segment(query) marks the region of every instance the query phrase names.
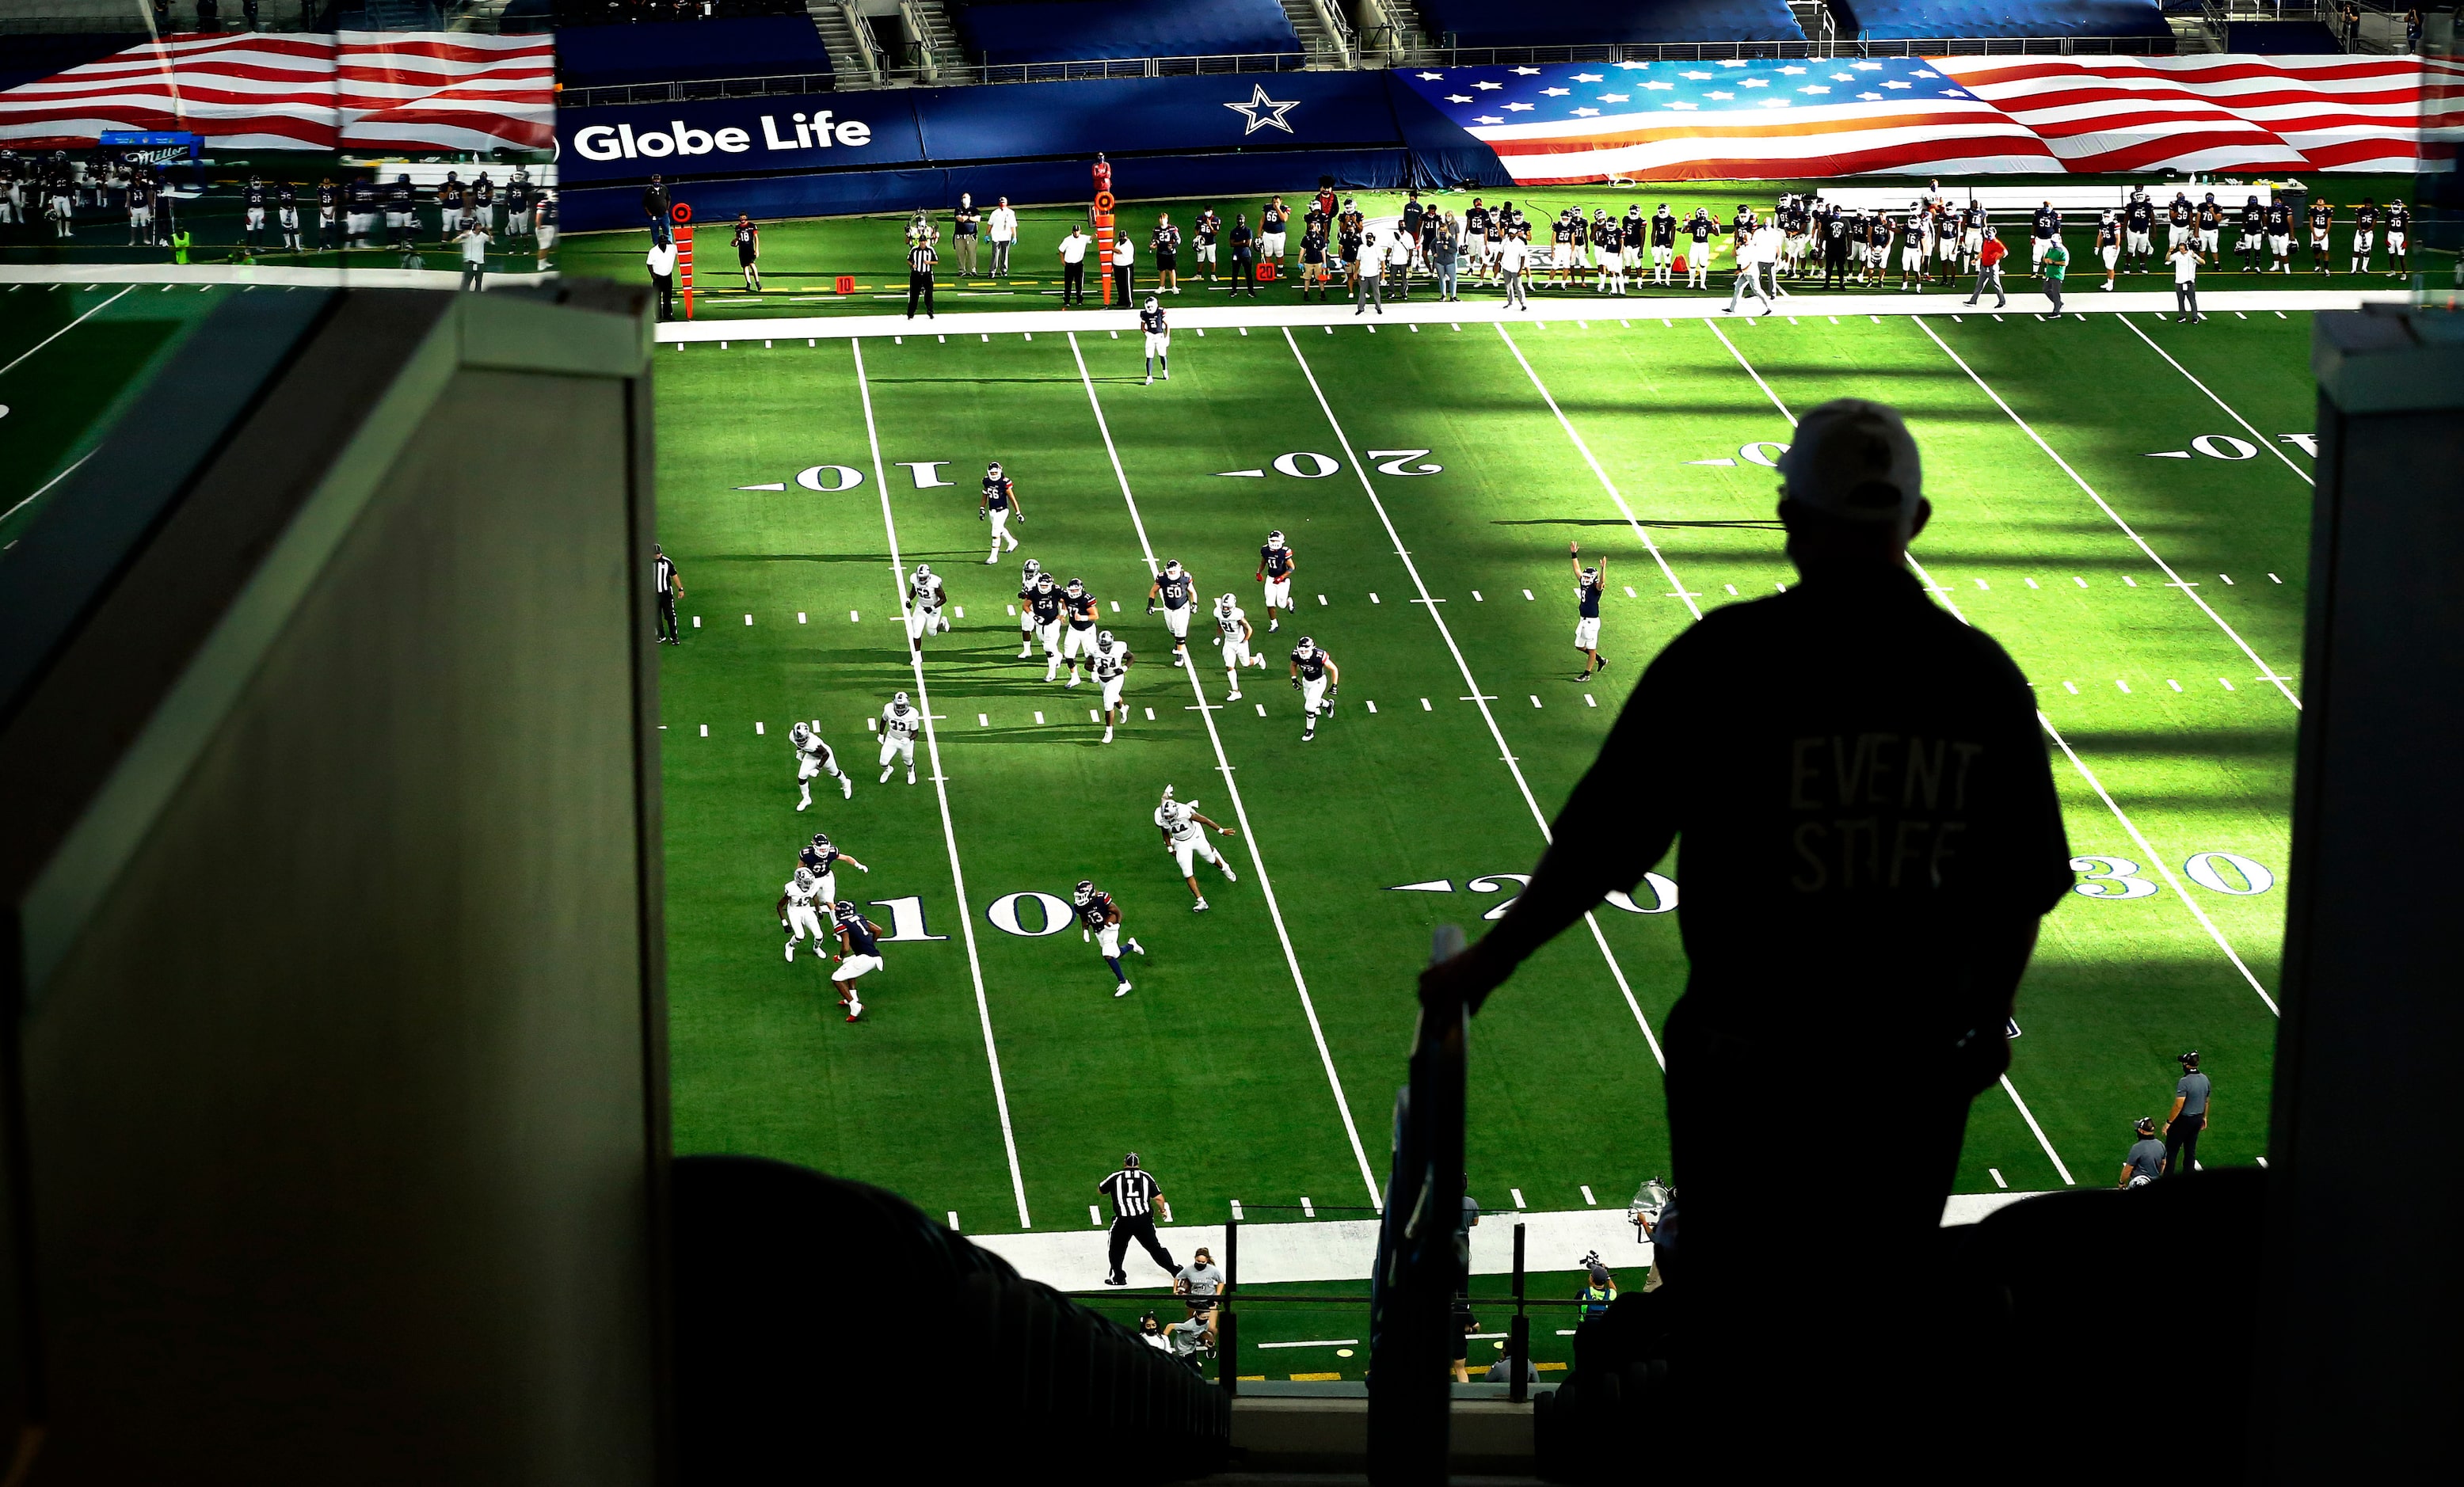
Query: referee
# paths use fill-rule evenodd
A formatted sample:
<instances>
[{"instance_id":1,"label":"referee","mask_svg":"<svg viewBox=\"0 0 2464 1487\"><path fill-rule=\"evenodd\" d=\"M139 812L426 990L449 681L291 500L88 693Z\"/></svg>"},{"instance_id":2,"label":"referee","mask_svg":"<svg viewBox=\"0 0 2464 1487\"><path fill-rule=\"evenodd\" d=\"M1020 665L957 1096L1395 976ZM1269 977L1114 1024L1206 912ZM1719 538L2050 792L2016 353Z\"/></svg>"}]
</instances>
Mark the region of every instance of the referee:
<instances>
[{"instance_id":1,"label":"referee","mask_svg":"<svg viewBox=\"0 0 2464 1487\"><path fill-rule=\"evenodd\" d=\"M654 542L654 588L657 604L658 640L664 644L680 645L675 605L676 601L684 592L673 563Z\"/></svg>"},{"instance_id":2,"label":"referee","mask_svg":"<svg viewBox=\"0 0 2464 1487\"><path fill-rule=\"evenodd\" d=\"M937 254L929 236L913 240L908 255L910 264L909 302L906 315L909 319L914 318L919 299L927 318L934 318L934 266L937 260Z\"/></svg>"},{"instance_id":3,"label":"referee","mask_svg":"<svg viewBox=\"0 0 2464 1487\"><path fill-rule=\"evenodd\" d=\"M2184 1072L2177 1083L2172 1110L2162 1129L2168 1175L2185 1176L2196 1170L2196 1150L2200 1136L2209 1126L2211 1107L2211 1081L2199 1070L2199 1052L2192 1050L2177 1057Z\"/></svg>"},{"instance_id":4,"label":"referee","mask_svg":"<svg viewBox=\"0 0 2464 1487\"><path fill-rule=\"evenodd\" d=\"M1122 1169L1103 1179L1097 1186L1111 1200L1114 1215L1110 1228L1108 1286L1129 1284L1122 1263L1133 1236L1167 1274L1177 1279L1179 1268L1155 1236L1154 1208L1163 1200L1155 1179L1141 1168L1138 1155L1133 1151L1125 1154Z\"/></svg>"}]
</instances>

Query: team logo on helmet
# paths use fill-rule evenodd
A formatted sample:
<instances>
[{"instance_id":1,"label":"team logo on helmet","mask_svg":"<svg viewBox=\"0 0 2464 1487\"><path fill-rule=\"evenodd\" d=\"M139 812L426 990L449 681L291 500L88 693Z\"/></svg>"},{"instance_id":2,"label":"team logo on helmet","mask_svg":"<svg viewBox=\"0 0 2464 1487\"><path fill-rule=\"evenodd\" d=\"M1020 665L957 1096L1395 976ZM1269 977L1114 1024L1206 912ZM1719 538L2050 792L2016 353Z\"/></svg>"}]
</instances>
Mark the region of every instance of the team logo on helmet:
<instances>
[{"instance_id":1,"label":"team logo on helmet","mask_svg":"<svg viewBox=\"0 0 2464 1487\"><path fill-rule=\"evenodd\" d=\"M1081 880L1075 886L1073 898L1075 904L1082 907L1089 903L1095 891L1095 885L1089 880Z\"/></svg>"},{"instance_id":2,"label":"team logo on helmet","mask_svg":"<svg viewBox=\"0 0 2464 1487\"><path fill-rule=\"evenodd\" d=\"M812 838L811 844L815 849L827 850L832 846L825 833L816 832Z\"/></svg>"},{"instance_id":3,"label":"team logo on helmet","mask_svg":"<svg viewBox=\"0 0 2464 1487\"><path fill-rule=\"evenodd\" d=\"M1145 299L1144 306L1146 310L1153 311L1158 308L1158 301L1155 296L1151 295Z\"/></svg>"},{"instance_id":4,"label":"team logo on helmet","mask_svg":"<svg viewBox=\"0 0 2464 1487\"><path fill-rule=\"evenodd\" d=\"M1049 592L1054 586L1051 577L1048 573L1038 573L1034 580L1036 589L1040 592Z\"/></svg>"},{"instance_id":5,"label":"team logo on helmet","mask_svg":"<svg viewBox=\"0 0 2464 1487\"><path fill-rule=\"evenodd\" d=\"M791 739L801 742L810 737L810 728L803 722L798 722L791 729L790 733Z\"/></svg>"},{"instance_id":6,"label":"team logo on helmet","mask_svg":"<svg viewBox=\"0 0 2464 1487\"><path fill-rule=\"evenodd\" d=\"M893 700L893 707L904 710L911 705L910 696L903 689L894 693Z\"/></svg>"},{"instance_id":7,"label":"team logo on helmet","mask_svg":"<svg viewBox=\"0 0 2464 1487\"><path fill-rule=\"evenodd\" d=\"M1066 592L1072 597L1082 597L1085 591L1081 580L1074 578L1067 581Z\"/></svg>"},{"instance_id":8,"label":"team logo on helmet","mask_svg":"<svg viewBox=\"0 0 2464 1487\"><path fill-rule=\"evenodd\" d=\"M1030 575L1040 574L1042 572L1039 560L1028 558L1023 564L1023 570Z\"/></svg>"},{"instance_id":9,"label":"team logo on helmet","mask_svg":"<svg viewBox=\"0 0 2464 1487\"><path fill-rule=\"evenodd\" d=\"M987 470L988 475L995 478L1002 476L1002 466L997 461L989 464Z\"/></svg>"},{"instance_id":10,"label":"team logo on helmet","mask_svg":"<svg viewBox=\"0 0 2464 1487\"><path fill-rule=\"evenodd\" d=\"M1316 648L1311 638L1304 636L1298 643L1295 648L1295 653L1301 656L1306 657L1315 653Z\"/></svg>"},{"instance_id":11,"label":"team logo on helmet","mask_svg":"<svg viewBox=\"0 0 2464 1487\"><path fill-rule=\"evenodd\" d=\"M808 888L812 886L813 878L809 870L800 865L794 872L794 880L799 888Z\"/></svg>"},{"instance_id":12,"label":"team logo on helmet","mask_svg":"<svg viewBox=\"0 0 2464 1487\"><path fill-rule=\"evenodd\" d=\"M1285 544L1285 535L1279 531L1272 531L1267 536L1267 545L1271 548L1282 548Z\"/></svg>"},{"instance_id":13,"label":"team logo on helmet","mask_svg":"<svg viewBox=\"0 0 2464 1487\"><path fill-rule=\"evenodd\" d=\"M931 576L931 570L928 563L919 562L914 566L913 575L916 579L927 578Z\"/></svg>"},{"instance_id":14,"label":"team logo on helmet","mask_svg":"<svg viewBox=\"0 0 2464 1487\"><path fill-rule=\"evenodd\" d=\"M1227 614L1236 606L1236 596L1230 593L1226 593L1219 597L1217 606L1220 612Z\"/></svg>"},{"instance_id":15,"label":"team logo on helmet","mask_svg":"<svg viewBox=\"0 0 2464 1487\"><path fill-rule=\"evenodd\" d=\"M1168 560L1165 566L1164 572L1166 577L1176 579L1181 576L1182 571L1181 566L1177 560Z\"/></svg>"},{"instance_id":16,"label":"team logo on helmet","mask_svg":"<svg viewBox=\"0 0 2464 1487\"><path fill-rule=\"evenodd\" d=\"M835 913L843 918L853 919L858 917L855 904L851 901L840 900L833 906Z\"/></svg>"},{"instance_id":17,"label":"team logo on helmet","mask_svg":"<svg viewBox=\"0 0 2464 1487\"><path fill-rule=\"evenodd\" d=\"M1108 629L1098 631L1098 645L1107 648L1114 643L1113 634Z\"/></svg>"}]
</instances>

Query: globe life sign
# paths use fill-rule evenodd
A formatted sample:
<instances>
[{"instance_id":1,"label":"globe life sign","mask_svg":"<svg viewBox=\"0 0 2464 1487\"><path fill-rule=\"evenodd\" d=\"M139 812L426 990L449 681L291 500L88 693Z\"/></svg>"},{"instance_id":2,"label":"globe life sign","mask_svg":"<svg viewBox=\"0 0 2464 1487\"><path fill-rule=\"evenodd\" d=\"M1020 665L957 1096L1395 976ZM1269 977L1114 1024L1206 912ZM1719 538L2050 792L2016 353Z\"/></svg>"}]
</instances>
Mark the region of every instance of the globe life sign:
<instances>
[{"instance_id":1,"label":"globe life sign","mask_svg":"<svg viewBox=\"0 0 2464 1487\"><path fill-rule=\"evenodd\" d=\"M756 151L755 131L732 125L704 130L675 119L665 126L637 127L630 123L584 126L572 137L573 148L585 159L598 162L748 154ZM832 110L791 113L783 125L777 115L758 116L760 151L805 151L834 147L861 148L872 142L871 126L859 120L834 120Z\"/></svg>"}]
</instances>

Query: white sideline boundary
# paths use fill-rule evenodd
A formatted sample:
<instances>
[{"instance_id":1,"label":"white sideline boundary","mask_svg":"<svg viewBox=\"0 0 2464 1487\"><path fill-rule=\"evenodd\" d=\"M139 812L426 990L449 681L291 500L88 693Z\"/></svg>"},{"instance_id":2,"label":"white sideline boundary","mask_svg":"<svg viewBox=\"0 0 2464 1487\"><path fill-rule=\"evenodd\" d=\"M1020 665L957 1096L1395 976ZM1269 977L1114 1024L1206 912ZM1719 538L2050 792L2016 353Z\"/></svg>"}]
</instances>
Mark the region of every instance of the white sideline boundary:
<instances>
[{"instance_id":1,"label":"white sideline boundary","mask_svg":"<svg viewBox=\"0 0 2464 1487\"><path fill-rule=\"evenodd\" d=\"M410 288L459 290L460 269L443 270L358 267L294 267L267 265L99 263L0 266L0 284L64 284L93 286L110 284L242 285L268 288ZM498 272L491 268L483 283L488 287L536 287L560 281L557 272Z\"/></svg>"},{"instance_id":2,"label":"white sideline boundary","mask_svg":"<svg viewBox=\"0 0 2464 1487\"><path fill-rule=\"evenodd\" d=\"M1724 314L1725 296L1555 297L1545 294L1529 313L1508 311L1502 300L1389 302L1383 315L1354 316L1349 307L1329 304L1183 305L1164 296L1174 329L1273 329L1351 325L1540 324L1570 329L1588 321L1595 332L1689 319L1745 322L1757 317ZM654 328L660 344L839 339L888 335L990 336L1136 329L1136 311L1124 309L964 312L911 320L897 314L661 322ZM1791 295L1781 315L1798 317L1958 317L1990 319L1991 312L1966 307L1957 292L1936 294ZM2216 291L2202 295L2203 310L2214 312L2304 312L2352 310L2372 302L2409 303L2402 293L2282 291ZM2173 314L2170 289L2164 292L2091 292L2067 297L2065 316L2091 318L2109 314ZM2004 317L2022 318L2035 312L2015 299ZM69 274L70 282L104 283L99 275Z\"/></svg>"},{"instance_id":3,"label":"white sideline boundary","mask_svg":"<svg viewBox=\"0 0 2464 1487\"><path fill-rule=\"evenodd\" d=\"M1373 1207L1382 1211L1382 1193L1364 1148L1267 873L1259 843L1216 726L1199 671L1198 649L1190 650L1186 668L1199 712L1233 806L1303 1010ZM1067 339L1144 557L1152 575L1160 570L1092 381L1073 331Z\"/></svg>"},{"instance_id":4,"label":"white sideline boundary","mask_svg":"<svg viewBox=\"0 0 2464 1487\"><path fill-rule=\"evenodd\" d=\"M1286 339L1329 423L1416 588L1419 601L1437 626L1469 690L1470 696L1488 727L1500 752L1547 844L1553 842L1548 819L1540 808L1467 663L1369 478L1356 448L1340 425L1288 327ZM1593 911L1586 911L1584 919L1660 1069L1666 1070L1665 1057Z\"/></svg>"},{"instance_id":5,"label":"white sideline boundary","mask_svg":"<svg viewBox=\"0 0 2464 1487\"><path fill-rule=\"evenodd\" d=\"M1623 1208L1592 1208L1567 1211L1486 1213L1471 1233L1471 1273L1483 1275L1511 1274L1514 1224L1526 1226L1527 1269L1536 1272L1577 1270L1584 1256L1596 1251L1613 1272L1627 1275L1648 1264L1648 1256ZM1239 1285L1369 1279L1376 1253L1378 1221L1363 1219L1242 1223ZM1063 1290L1100 1290L1108 1266L1108 1229L1092 1227L1066 1232L970 1236L975 1244L1006 1259L1027 1279ZM1954 1194L1947 1201L1941 1222L1946 1227L1976 1223L1996 1210L2041 1193L2023 1191ZM1225 1225L1159 1226L1156 1236L1176 1259L1185 1262L1196 1248L1207 1247L1220 1264L1225 1256ZM1133 1242L1123 1261L1135 1288L1171 1283Z\"/></svg>"},{"instance_id":6,"label":"white sideline boundary","mask_svg":"<svg viewBox=\"0 0 2464 1487\"><path fill-rule=\"evenodd\" d=\"M946 791L946 778L937 751L937 734L918 646L909 646L918 707L924 717L928 760L944 830L945 842L997 1105L999 1119L1022 1230L1032 1226L974 929L970 906ZM860 343L853 343L851 349L893 572L893 581L902 620L907 616L908 579L900 551Z\"/></svg>"}]
</instances>

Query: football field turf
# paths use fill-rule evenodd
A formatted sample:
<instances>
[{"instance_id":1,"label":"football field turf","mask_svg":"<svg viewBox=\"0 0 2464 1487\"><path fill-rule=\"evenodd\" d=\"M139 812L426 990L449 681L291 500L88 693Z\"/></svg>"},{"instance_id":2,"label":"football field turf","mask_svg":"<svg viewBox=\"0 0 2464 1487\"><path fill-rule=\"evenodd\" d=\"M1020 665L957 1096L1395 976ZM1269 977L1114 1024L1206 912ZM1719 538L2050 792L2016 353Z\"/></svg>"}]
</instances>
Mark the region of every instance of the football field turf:
<instances>
[{"instance_id":1,"label":"football field turf","mask_svg":"<svg viewBox=\"0 0 2464 1487\"><path fill-rule=\"evenodd\" d=\"M2180 1050L2200 1047L2221 1097L2204 1160L2246 1164L2262 1153L2298 693L2313 414L2306 314L2224 313L2192 329L2153 314L1672 321L1561 307L1545 322L1178 330L1169 383L1141 383L1136 337L1099 329L662 345L657 365L660 536L688 585L686 640L662 669L675 1148L761 1153L889 1186L973 1233L1087 1229L1094 1180L1137 1148L1186 1222L1221 1223L1231 1205L1372 1202L1431 927L1496 914L1649 656L1702 611L1793 582L1772 514L1775 455L1803 409L1848 393L1898 404L1923 447L1936 518L1915 552L1938 599L2001 640L2036 687L2083 886L2050 918L2020 995L2010 1082L1975 1102L1958 1185L1976 1193L2111 1181L2136 1116L2166 1113ZM1487 1210L1612 1208L1669 1163L1656 1039L1685 972L1664 882L1543 950L1474 1024L1468 1170ZM1232 703L1210 647L1181 671L1144 602L1155 564L1172 558L1263 620L1253 570L1269 528L1297 551L1299 605ZM1088 583L1136 653L1119 741L1100 745L1092 685L1067 690L1022 659L1013 609L1021 557ZM772 904L815 829L873 870L841 869L839 892L897 931L854 1026L838 1016L824 961L782 962ZM1165 784L1227 826L1236 885L1199 865L1211 911L1197 914L1150 821ZM1141 943L1127 998L1057 908L1082 877L1113 891ZM1578 684L1567 540L1609 563L1603 679ZM881 783L869 719L900 689L930 700L916 784ZM957 615L912 665L898 622L901 574L921 559L944 575ZM1340 708L1307 744L1285 657L1307 632L1341 664ZM1020 483L1023 548L987 567L976 481L995 459ZM857 786L849 803L827 777L800 815L786 728L815 717ZM1803 1140L1836 1139L1808 1109Z\"/></svg>"}]
</instances>

